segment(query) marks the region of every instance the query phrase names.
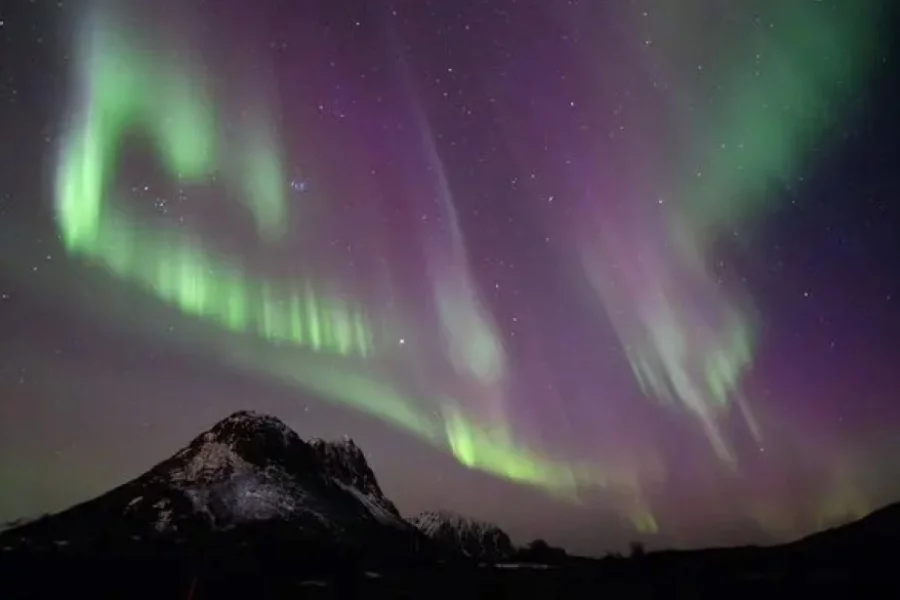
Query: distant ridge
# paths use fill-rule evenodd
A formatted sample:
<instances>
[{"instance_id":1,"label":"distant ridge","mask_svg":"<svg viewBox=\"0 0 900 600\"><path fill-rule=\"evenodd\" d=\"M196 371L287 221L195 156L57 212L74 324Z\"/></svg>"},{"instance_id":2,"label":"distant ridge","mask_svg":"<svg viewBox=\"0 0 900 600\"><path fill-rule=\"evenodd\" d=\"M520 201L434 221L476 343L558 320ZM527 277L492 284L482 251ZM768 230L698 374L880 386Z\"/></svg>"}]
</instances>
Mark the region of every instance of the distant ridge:
<instances>
[{"instance_id":1,"label":"distant ridge","mask_svg":"<svg viewBox=\"0 0 900 600\"><path fill-rule=\"evenodd\" d=\"M456 550L469 557L496 562L506 560L513 556L514 548L509 536L496 525L465 517L447 510L424 511L409 520L428 537Z\"/></svg>"}]
</instances>

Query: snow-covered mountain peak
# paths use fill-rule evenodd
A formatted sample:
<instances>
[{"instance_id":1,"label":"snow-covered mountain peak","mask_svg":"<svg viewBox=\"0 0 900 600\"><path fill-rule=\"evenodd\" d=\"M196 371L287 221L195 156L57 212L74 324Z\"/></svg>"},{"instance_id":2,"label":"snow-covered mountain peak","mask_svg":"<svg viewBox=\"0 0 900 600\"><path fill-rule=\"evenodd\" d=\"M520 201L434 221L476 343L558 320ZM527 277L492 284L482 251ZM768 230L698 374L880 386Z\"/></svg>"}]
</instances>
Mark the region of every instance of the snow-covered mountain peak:
<instances>
[{"instance_id":1,"label":"snow-covered mountain peak","mask_svg":"<svg viewBox=\"0 0 900 600\"><path fill-rule=\"evenodd\" d=\"M335 442L316 440L308 444L278 418L243 410L229 416L195 438L188 445L143 474L103 494L60 513L3 532L2 538L9 547L54 548L59 540L65 540L72 548L125 547L143 539L165 544L194 540L201 544L212 535L227 535L234 540L253 540L264 527L266 540L279 539L344 550L393 548L400 553L431 548L437 552L440 546L423 544L425 537L401 517L395 506L384 495L361 449L349 437Z\"/></svg>"},{"instance_id":2,"label":"snow-covered mountain peak","mask_svg":"<svg viewBox=\"0 0 900 600\"><path fill-rule=\"evenodd\" d=\"M400 518L399 512L390 500L386 498L363 452L349 436L344 436L343 440L333 441L328 441L320 439L311 439L309 444L316 457L317 461L323 468L327 476L343 486L358 491L381 509L393 517Z\"/></svg>"},{"instance_id":3,"label":"snow-covered mountain peak","mask_svg":"<svg viewBox=\"0 0 900 600\"><path fill-rule=\"evenodd\" d=\"M243 410L234 413L218 422L205 434L207 440L213 440L225 443L235 443L250 440L264 441L272 445L279 445L286 447L302 441L296 433L282 421L276 417L247 410Z\"/></svg>"},{"instance_id":4,"label":"snow-covered mountain peak","mask_svg":"<svg viewBox=\"0 0 900 600\"><path fill-rule=\"evenodd\" d=\"M342 440L334 441L329 441L316 438L310 440L309 444L319 461L324 467L329 476L336 480L349 485L353 485L364 491L376 491L381 494L380 488L364 454L351 438L345 436Z\"/></svg>"},{"instance_id":5,"label":"snow-covered mountain peak","mask_svg":"<svg viewBox=\"0 0 900 600\"><path fill-rule=\"evenodd\" d=\"M408 521L428 537L453 548L471 557L487 560L502 560L509 557L514 550L509 536L501 529L493 524L465 517L448 510L434 510L422 512Z\"/></svg>"},{"instance_id":6,"label":"snow-covered mountain peak","mask_svg":"<svg viewBox=\"0 0 900 600\"><path fill-rule=\"evenodd\" d=\"M249 411L238 411L218 422L209 430L198 436L186 447L177 453L166 466L171 474L173 481L202 483L209 483L253 470L263 470L276 467L295 475L320 471L311 447L282 421L275 417Z\"/></svg>"},{"instance_id":7,"label":"snow-covered mountain peak","mask_svg":"<svg viewBox=\"0 0 900 600\"><path fill-rule=\"evenodd\" d=\"M417 522L421 523L422 528L435 527L445 524L463 526L475 526L482 523L474 519L468 518L449 510L443 509L432 510L424 511L414 518Z\"/></svg>"},{"instance_id":8,"label":"snow-covered mountain peak","mask_svg":"<svg viewBox=\"0 0 900 600\"><path fill-rule=\"evenodd\" d=\"M169 479L173 482L203 484L226 479L240 472L245 472L251 468L249 464L241 458L232 445L220 442L210 436L204 438L204 443L192 447L181 455L185 460L178 466L169 471Z\"/></svg>"}]
</instances>

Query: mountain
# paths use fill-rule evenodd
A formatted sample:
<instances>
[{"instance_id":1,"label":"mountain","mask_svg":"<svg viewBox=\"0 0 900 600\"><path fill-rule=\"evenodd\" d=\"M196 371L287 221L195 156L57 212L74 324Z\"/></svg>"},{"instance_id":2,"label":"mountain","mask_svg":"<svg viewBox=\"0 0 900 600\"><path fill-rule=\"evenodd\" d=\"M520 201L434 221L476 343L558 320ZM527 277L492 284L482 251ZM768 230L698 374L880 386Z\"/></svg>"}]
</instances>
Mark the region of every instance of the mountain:
<instances>
[{"instance_id":1,"label":"mountain","mask_svg":"<svg viewBox=\"0 0 900 600\"><path fill-rule=\"evenodd\" d=\"M446 598L474 597L557 598L595 598L601 593L642 597L684 593L688 597L719 597L736 592L785 595L822 591L833 595L872 586L900 591L900 578L895 577L894 552L900 541L900 505L892 505L855 522L782 546L655 552L629 558L588 559L572 556L539 540L515 551L508 535L496 526L442 510L424 512L406 522L382 490L362 451L348 438L338 441L304 440L277 418L244 411L229 416L149 471L107 493L69 509L0 532L0 577L5 598L57 598L67 595L130 599L285 597Z\"/></svg>"},{"instance_id":2,"label":"mountain","mask_svg":"<svg viewBox=\"0 0 900 600\"><path fill-rule=\"evenodd\" d=\"M241 531L262 526L277 531L277 535L344 551L387 544L393 547L417 548L421 537L399 514L393 504L385 498L363 454L350 439L335 443L318 440L308 443L277 418L246 411L234 413L194 439L189 445L137 478L97 498L61 512L0 533L0 547L33 549L68 548L86 549L151 540L158 542L189 542L210 534Z\"/></svg>"},{"instance_id":3,"label":"mountain","mask_svg":"<svg viewBox=\"0 0 900 600\"><path fill-rule=\"evenodd\" d=\"M374 473L368 464L364 454L351 438L346 437L341 441L327 441L313 438L309 443L319 463L330 478L365 504L372 514L381 520L393 524L403 520L394 504L385 496L378 483Z\"/></svg>"},{"instance_id":4,"label":"mountain","mask_svg":"<svg viewBox=\"0 0 900 600\"><path fill-rule=\"evenodd\" d=\"M492 524L468 518L446 510L425 511L410 519L411 523L429 538L458 551L471 558L493 562L505 560L513 555L514 549L509 536L500 528Z\"/></svg>"}]
</instances>

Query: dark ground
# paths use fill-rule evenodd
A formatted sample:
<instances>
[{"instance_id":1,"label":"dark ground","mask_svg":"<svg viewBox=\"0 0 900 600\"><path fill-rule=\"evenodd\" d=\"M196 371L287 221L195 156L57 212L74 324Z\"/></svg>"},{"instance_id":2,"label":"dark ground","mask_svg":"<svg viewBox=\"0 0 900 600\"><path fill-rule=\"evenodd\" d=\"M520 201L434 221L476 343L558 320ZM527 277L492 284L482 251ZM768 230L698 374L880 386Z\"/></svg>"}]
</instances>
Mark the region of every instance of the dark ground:
<instances>
[{"instance_id":1,"label":"dark ground","mask_svg":"<svg viewBox=\"0 0 900 600\"><path fill-rule=\"evenodd\" d=\"M0 558L0 598L110 598L120 599L305 598L409 598L467 600L483 598L553 599L613 597L718 598L762 594L778 596L817 593L833 597L900 597L900 572L890 552L863 552L854 558L817 556L798 549L749 549L650 554L641 558L569 559L562 565L480 565L470 561L440 562L429 560L399 564L373 558L280 548L227 550L217 548L185 550L134 546L132 550L80 555L67 550L30 556L23 552L5 552Z\"/></svg>"}]
</instances>

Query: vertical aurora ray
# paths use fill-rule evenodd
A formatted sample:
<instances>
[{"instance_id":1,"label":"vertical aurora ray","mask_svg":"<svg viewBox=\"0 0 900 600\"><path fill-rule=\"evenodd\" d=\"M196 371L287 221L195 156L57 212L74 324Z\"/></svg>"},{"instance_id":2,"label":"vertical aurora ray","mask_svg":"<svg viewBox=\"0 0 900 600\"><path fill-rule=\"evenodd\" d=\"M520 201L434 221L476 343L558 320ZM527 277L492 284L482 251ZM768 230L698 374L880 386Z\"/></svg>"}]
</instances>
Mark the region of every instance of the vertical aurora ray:
<instances>
[{"instance_id":1,"label":"vertical aurora ray","mask_svg":"<svg viewBox=\"0 0 900 600\"><path fill-rule=\"evenodd\" d=\"M443 404L445 432L451 453L465 466L499 474L514 481L540 481L546 489L573 498L579 482L565 463L555 463L541 458L516 444L509 430L506 400L506 358L502 342L492 318L482 300L469 268L464 239L445 172L426 121L418 103L414 102L430 168L436 174L439 194L449 228L449 249L431 247L427 255L433 296L446 355L453 367L466 397L466 412L477 416L477 423L488 423L500 436L484 436L474 420L465 418L457 402Z\"/></svg>"},{"instance_id":2,"label":"vertical aurora ray","mask_svg":"<svg viewBox=\"0 0 900 600\"><path fill-rule=\"evenodd\" d=\"M445 353L469 396L474 396L478 405L474 407L475 412L488 422L505 425L507 416L505 403L507 368L507 360L501 337L471 273L463 231L454 202L452 190L429 123L411 79L408 66L401 51L396 51L399 74L408 95L424 151L428 171L432 174L447 231L440 235L429 236L426 253L431 287ZM446 428L450 444L455 453L459 447L452 437L459 428Z\"/></svg>"},{"instance_id":3,"label":"vertical aurora ray","mask_svg":"<svg viewBox=\"0 0 900 600\"><path fill-rule=\"evenodd\" d=\"M736 403L755 437L761 434L741 390L742 381L753 364L757 315L746 289L730 278L716 252L723 242L739 245L748 227L774 208L769 187L797 176L812 148L827 141L830 126L842 113L849 95L864 83L873 59L877 7L852 3L805 3L761 2L753 14L734 10L731 18L748 20L744 35L727 39L707 30L709 23L719 23L714 4L696 0L687 6L659 4L655 22L665 23L666 30L642 31L647 41L646 59L656 67L663 64L674 87L667 95L670 130L650 132L668 149L676 167L648 164L638 171L645 173L669 173L667 198L628 196L625 210L593 213L590 226L581 225L581 254L585 272L597 292L644 392L664 400L678 403L698 419L719 458L733 464L735 458L719 419ZM594 197L588 201L610 206L608 199ZM634 27L641 29L643 15L636 15Z\"/></svg>"},{"instance_id":4,"label":"vertical aurora ray","mask_svg":"<svg viewBox=\"0 0 900 600\"><path fill-rule=\"evenodd\" d=\"M241 151L239 162L243 167L236 170L235 187L244 189L243 197L256 222L259 235L267 242L277 241L286 235L288 226L288 215L285 183L287 179L277 141L270 125L262 117L255 117L257 122L247 127L243 142L240 147Z\"/></svg>"}]
</instances>

